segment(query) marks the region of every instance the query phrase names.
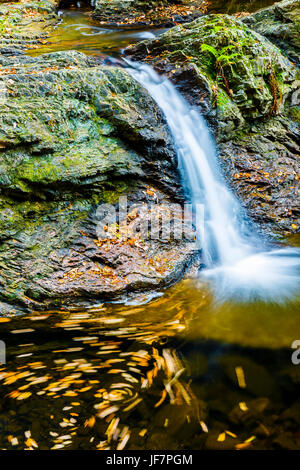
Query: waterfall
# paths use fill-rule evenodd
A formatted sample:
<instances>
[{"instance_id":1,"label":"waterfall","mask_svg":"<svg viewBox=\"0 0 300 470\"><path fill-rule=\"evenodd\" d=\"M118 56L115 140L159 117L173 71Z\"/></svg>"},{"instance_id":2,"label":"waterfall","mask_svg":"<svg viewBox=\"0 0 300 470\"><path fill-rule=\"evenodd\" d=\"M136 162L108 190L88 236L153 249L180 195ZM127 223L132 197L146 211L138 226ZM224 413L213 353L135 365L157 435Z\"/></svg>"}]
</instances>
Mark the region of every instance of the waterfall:
<instances>
[{"instance_id":1,"label":"waterfall","mask_svg":"<svg viewBox=\"0 0 300 470\"><path fill-rule=\"evenodd\" d=\"M168 79L157 74L150 66L138 64L128 61L129 73L147 90L164 114L172 136L178 159L178 166L184 188L193 205L203 204L205 212L204 231L205 236L202 245L203 257L206 267L199 275L211 281L217 297L237 297L241 300L257 299L277 301L283 301L300 292L300 250L295 248L272 248L266 250L264 240L254 233L250 238L243 228L245 218L241 205L226 184L222 177L217 158L216 146L204 119L198 111L188 104ZM195 229L200 232L200 227Z\"/></svg>"}]
</instances>

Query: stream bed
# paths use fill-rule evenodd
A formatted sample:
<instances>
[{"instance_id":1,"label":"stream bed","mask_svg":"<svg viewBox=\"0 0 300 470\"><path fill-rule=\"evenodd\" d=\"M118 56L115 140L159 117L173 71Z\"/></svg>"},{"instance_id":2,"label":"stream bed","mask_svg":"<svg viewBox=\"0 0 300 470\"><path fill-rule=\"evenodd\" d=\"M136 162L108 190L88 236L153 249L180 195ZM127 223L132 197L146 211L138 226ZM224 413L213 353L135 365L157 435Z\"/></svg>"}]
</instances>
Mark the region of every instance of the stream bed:
<instances>
[{"instance_id":1,"label":"stream bed","mask_svg":"<svg viewBox=\"0 0 300 470\"><path fill-rule=\"evenodd\" d=\"M206 449L300 449L300 401L299 396L300 366L292 363L292 343L300 338L299 317L300 299L292 299L282 304L259 301L240 302L234 301L216 302L208 284L194 279L184 279L176 285L159 293L153 298L141 295L124 303L99 304L83 309L34 312L24 317L1 318L1 340L6 344L6 365L0 366L0 449L7 449ZM87 54L118 57L123 48L161 30L107 30L99 27L90 18L90 9L64 9L61 19L49 43L29 52L34 55L47 52L75 49Z\"/></svg>"}]
</instances>

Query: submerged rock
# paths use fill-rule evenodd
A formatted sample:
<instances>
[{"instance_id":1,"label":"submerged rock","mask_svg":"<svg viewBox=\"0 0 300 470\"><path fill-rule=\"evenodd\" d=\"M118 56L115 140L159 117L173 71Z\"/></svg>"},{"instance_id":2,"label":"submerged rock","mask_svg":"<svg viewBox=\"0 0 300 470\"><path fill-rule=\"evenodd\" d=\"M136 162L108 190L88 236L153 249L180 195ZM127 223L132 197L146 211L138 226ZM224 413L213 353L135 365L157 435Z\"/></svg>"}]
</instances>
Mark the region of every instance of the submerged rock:
<instances>
[{"instance_id":1,"label":"submerged rock","mask_svg":"<svg viewBox=\"0 0 300 470\"><path fill-rule=\"evenodd\" d=\"M178 208L171 205L180 189L172 145L164 119L149 95L124 69L101 66L83 54L72 51L50 54L38 57L0 57L1 68L0 87L3 91L0 103L0 204L1 208L0 249L0 280L2 301L39 308L60 303L75 303L80 300L122 297L131 291L153 290L175 282L182 274L194 255L194 242L192 238L152 238L144 224L152 218L172 217ZM119 196L127 196L129 205L139 205L129 209L125 227L119 228L117 219L108 220L104 235L99 239L97 229L106 208L113 215L118 215ZM143 228L139 231L135 228L139 223Z\"/></svg>"},{"instance_id":2,"label":"submerged rock","mask_svg":"<svg viewBox=\"0 0 300 470\"><path fill-rule=\"evenodd\" d=\"M297 190L299 175L297 110L294 98L299 84L295 67L274 44L256 32L250 29L240 20L226 15L208 15L188 24L177 26L153 40L146 40L126 50L135 60L143 60L152 64L161 72L167 74L192 105L198 106L211 125L219 146L221 162L228 181L243 201L250 214L267 233L286 235L297 231L299 226L299 194Z\"/></svg>"}]
</instances>

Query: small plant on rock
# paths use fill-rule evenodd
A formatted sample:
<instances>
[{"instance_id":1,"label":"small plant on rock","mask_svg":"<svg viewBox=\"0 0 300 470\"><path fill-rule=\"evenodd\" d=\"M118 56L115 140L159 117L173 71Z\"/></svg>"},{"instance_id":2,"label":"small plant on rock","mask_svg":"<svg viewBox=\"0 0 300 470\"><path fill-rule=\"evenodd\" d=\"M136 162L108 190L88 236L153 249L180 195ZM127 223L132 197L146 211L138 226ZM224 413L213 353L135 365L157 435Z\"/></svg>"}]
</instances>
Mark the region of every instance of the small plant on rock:
<instances>
[{"instance_id":1,"label":"small plant on rock","mask_svg":"<svg viewBox=\"0 0 300 470\"><path fill-rule=\"evenodd\" d=\"M229 52L236 47L233 45L229 45L224 47L219 51L212 46L207 44L202 44L200 50L209 52L211 59L210 64L213 68L213 69L216 74L217 81L221 81L223 84L227 93L232 99L233 93L231 89L227 78L224 72L224 66L233 64L233 59L241 54L236 52L232 53Z\"/></svg>"}]
</instances>

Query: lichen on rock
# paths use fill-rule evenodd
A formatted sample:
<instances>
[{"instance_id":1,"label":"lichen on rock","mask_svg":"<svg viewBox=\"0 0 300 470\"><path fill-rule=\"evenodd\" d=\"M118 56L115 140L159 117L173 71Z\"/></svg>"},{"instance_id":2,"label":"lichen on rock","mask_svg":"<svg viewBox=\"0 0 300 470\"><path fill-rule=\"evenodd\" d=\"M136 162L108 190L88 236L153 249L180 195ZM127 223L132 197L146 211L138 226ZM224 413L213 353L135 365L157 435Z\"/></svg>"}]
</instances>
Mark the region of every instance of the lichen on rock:
<instances>
[{"instance_id":1,"label":"lichen on rock","mask_svg":"<svg viewBox=\"0 0 300 470\"><path fill-rule=\"evenodd\" d=\"M155 64L169 64L179 67L195 64L197 68L197 73L204 77L210 89L212 94L221 94L215 97L220 112L228 106L229 99L238 107L244 118L255 118L269 115L274 99L271 82L273 75L278 84L281 96L280 106L283 107L285 97L290 93L292 85L295 79L295 70L279 50L263 37L252 31L239 20L227 15L208 15L191 23L178 26L161 35L155 40L147 40L133 47L132 54L138 58L147 57ZM129 48L128 53L132 53Z\"/></svg>"}]
</instances>

